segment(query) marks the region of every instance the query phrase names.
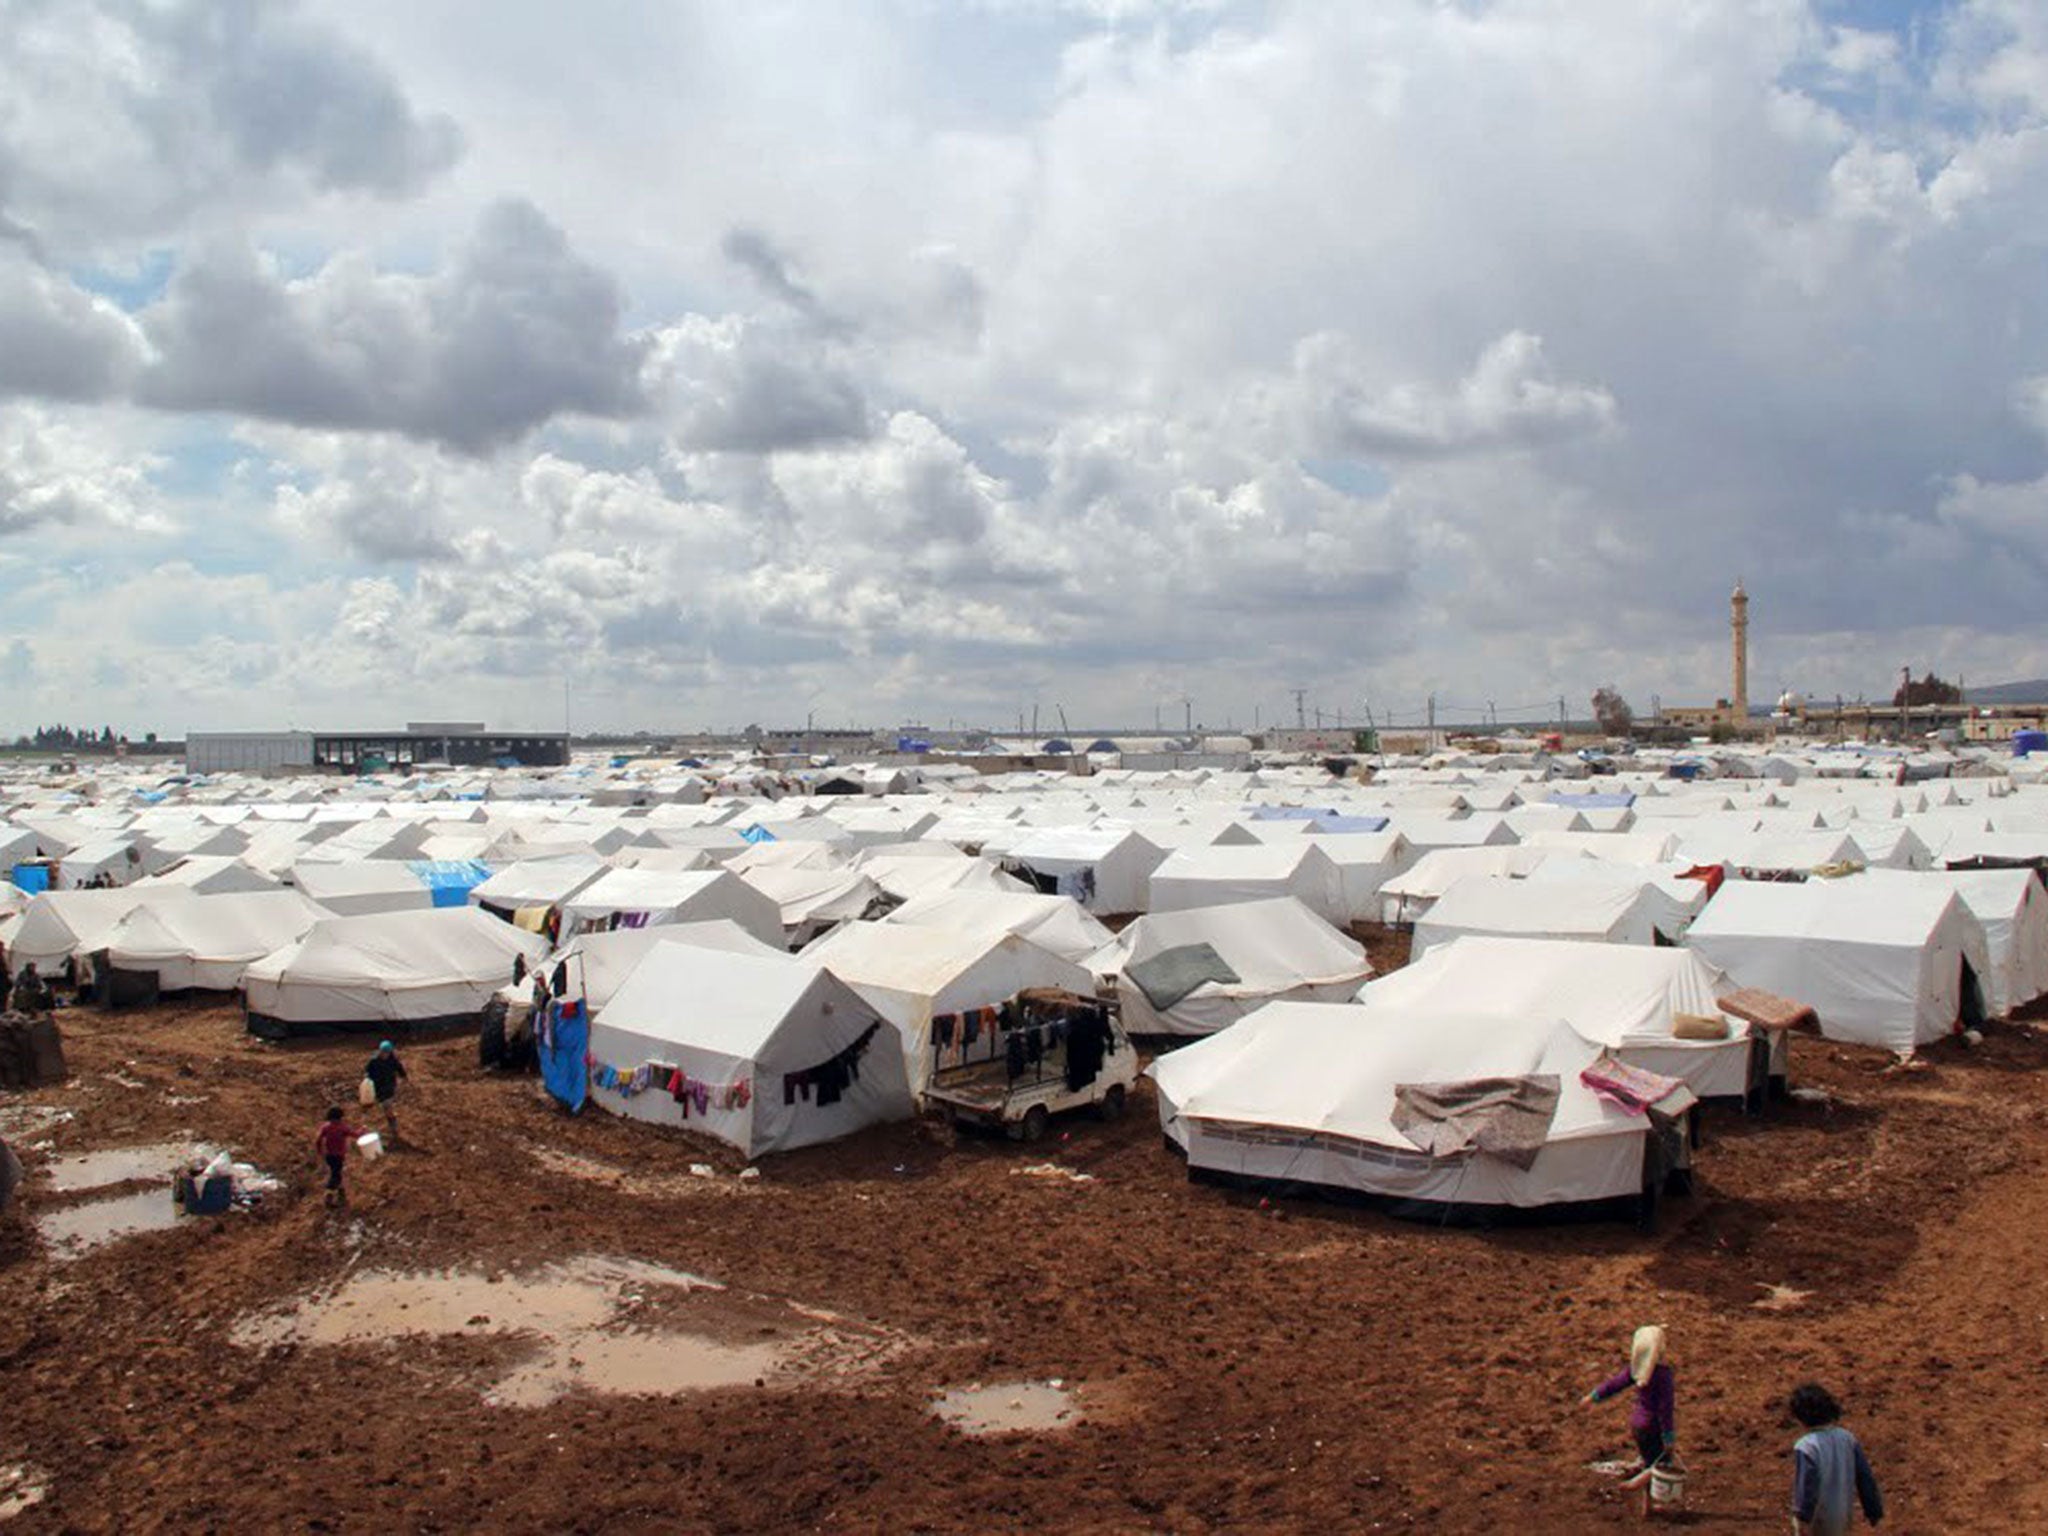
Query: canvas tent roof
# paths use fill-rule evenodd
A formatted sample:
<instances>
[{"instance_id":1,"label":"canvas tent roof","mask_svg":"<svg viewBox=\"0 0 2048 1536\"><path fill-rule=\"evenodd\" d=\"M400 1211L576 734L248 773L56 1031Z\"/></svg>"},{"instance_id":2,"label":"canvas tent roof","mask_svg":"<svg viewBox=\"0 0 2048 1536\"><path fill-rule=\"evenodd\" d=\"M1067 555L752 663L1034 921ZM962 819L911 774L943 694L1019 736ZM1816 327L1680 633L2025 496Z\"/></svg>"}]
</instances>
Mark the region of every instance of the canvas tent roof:
<instances>
[{"instance_id":1,"label":"canvas tent roof","mask_svg":"<svg viewBox=\"0 0 2048 1536\"><path fill-rule=\"evenodd\" d=\"M991 934L1014 933L1071 962L1082 964L1114 940L1109 929L1069 898L1029 892L951 890L913 898L884 918L885 923L933 927L954 932Z\"/></svg>"},{"instance_id":2,"label":"canvas tent roof","mask_svg":"<svg viewBox=\"0 0 2048 1536\"><path fill-rule=\"evenodd\" d=\"M1954 891L1851 878L1796 883L1727 881L1689 930L1685 943L1738 982L1797 999L1816 1008L1824 1036L1905 1052L1952 1031L1964 1008L1961 968L1966 961L1980 981L1989 971L1989 954L1981 927Z\"/></svg>"},{"instance_id":3,"label":"canvas tent roof","mask_svg":"<svg viewBox=\"0 0 2048 1536\"><path fill-rule=\"evenodd\" d=\"M282 1035L321 1029L367 1029L403 1022L422 1023L476 1015L510 973L516 955L536 962L547 948L544 940L471 907L324 919L302 938L249 965L243 978L252 1032Z\"/></svg>"},{"instance_id":4,"label":"canvas tent roof","mask_svg":"<svg viewBox=\"0 0 2048 1536\"><path fill-rule=\"evenodd\" d=\"M240 985L245 966L302 937L318 921L330 915L296 890L275 889L196 897L189 901L145 904L132 909L107 935L108 962L118 971L153 973L163 991L194 989L229 991Z\"/></svg>"},{"instance_id":5,"label":"canvas tent roof","mask_svg":"<svg viewBox=\"0 0 2048 1536\"><path fill-rule=\"evenodd\" d=\"M1578 1078L1601 1050L1559 1019L1539 1015L1510 1020L1435 1010L1373 1009L1340 1004L1281 1002L1267 1005L1224 1032L1160 1058L1149 1070L1158 1088L1162 1128L1185 1146L1191 1165L1257 1177L1288 1177L1391 1196L1452 1204L1530 1207L1633 1196L1640 1188L1647 1121L1601 1101ZM1537 1075L1555 1076L1559 1097L1543 1148L1528 1171L1485 1154L1439 1160L1421 1152L1392 1120L1397 1087ZM1243 1127L1258 1127L1266 1134L1243 1137Z\"/></svg>"},{"instance_id":6,"label":"canvas tent roof","mask_svg":"<svg viewBox=\"0 0 2048 1536\"><path fill-rule=\"evenodd\" d=\"M1203 1035L1218 1032L1265 1003L1283 998L1298 1001L1345 1001L1373 970L1363 948L1291 896L1150 915L1137 920L1117 938L1118 994L1124 1026L1135 1034ZM1155 1000L1127 970L1129 965L1206 944L1239 979L1234 982L1207 979L1171 1002Z\"/></svg>"},{"instance_id":7,"label":"canvas tent roof","mask_svg":"<svg viewBox=\"0 0 2048 1536\"><path fill-rule=\"evenodd\" d=\"M1690 913L1648 881L1474 879L1459 880L1416 922L1410 958L1421 958L1439 945L1469 934L1513 935L1639 945L1655 944L1660 933L1669 942L1683 934Z\"/></svg>"}]
</instances>

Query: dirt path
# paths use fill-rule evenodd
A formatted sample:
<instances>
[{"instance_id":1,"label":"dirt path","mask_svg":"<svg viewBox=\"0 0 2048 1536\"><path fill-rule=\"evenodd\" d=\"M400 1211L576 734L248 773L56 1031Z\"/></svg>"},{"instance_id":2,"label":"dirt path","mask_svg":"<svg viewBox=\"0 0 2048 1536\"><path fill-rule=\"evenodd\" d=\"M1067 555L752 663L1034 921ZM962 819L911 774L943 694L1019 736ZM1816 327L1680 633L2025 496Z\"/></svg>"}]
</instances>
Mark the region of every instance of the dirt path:
<instances>
[{"instance_id":1,"label":"dirt path","mask_svg":"<svg viewBox=\"0 0 2048 1536\"><path fill-rule=\"evenodd\" d=\"M11 1459L40 1470L47 1488L10 1530L539 1529L1582 1530L1634 1524L1631 1510L1587 1464L1622 1451L1624 1409L1573 1407L1644 1320L1670 1325L1679 1369L1682 1445L1696 1470L1691 1530L1755 1531L1780 1520L1791 1430L1778 1405L1801 1376L1828 1380L1870 1446L1903 1532L2048 1525L2034 1394L2048 1334L2048 1132L2042 1128L2048 1041L2010 1028L1975 1051L1943 1047L1923 1072L1880 1076L1876 1059L1802 1040L1794 1072L1832 1100L1712 1119L1697 1195L1671 1204L1655 1239L1615 1225L1471 1233L1191 1185L1160 1142L1149 1097L1118 1125L1078 1122L1034 1150L903 1125L769 1163L750 1181L731 1157L633 1123L561 1116L524 1082L479 1075L467 1039L413 1048L407 1148L364 1170L351 1213L322 1209L305 1145L320 1110L353 1090L362 1042L282 1049L247 1040L234 1009L173 1007L66 1022L73 1083L0 1102L0 1125L46 1110L37 1157L190 1135L228 1146L293 1184L259 1213L191 1220L59 1262L12 1218L0 1230L0 1373ZM490 1406L485 1395L534 1349L504 1317L399 1343L235 1343L248 1317L328 1294L348 1277L460 1269L520 1282L587 1255L663 1267L723 1283L716 1306L653 1285L613 1299L631 1317L802 1344L787 1372L692 1396L631 1398L576 1390L538 1407ZM1079 1390L1082 1422L1056 1432L972 1440L927 1411L939 1388L1055 1378ZM1025 1175L1044 1161L1091 1179Z\"/></svg>"}]
</instances>

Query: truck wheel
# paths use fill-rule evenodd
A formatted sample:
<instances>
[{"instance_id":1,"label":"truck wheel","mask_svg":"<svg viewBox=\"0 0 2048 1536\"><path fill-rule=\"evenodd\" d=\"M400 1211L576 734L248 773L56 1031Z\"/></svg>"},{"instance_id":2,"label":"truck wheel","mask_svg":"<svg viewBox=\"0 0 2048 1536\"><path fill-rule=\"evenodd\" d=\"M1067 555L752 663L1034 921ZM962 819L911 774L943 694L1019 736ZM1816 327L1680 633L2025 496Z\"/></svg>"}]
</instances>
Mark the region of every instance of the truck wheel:
<instances>
[{"instance_id":1,"label":"truck wheel","mask_svg":"<svg viewBox=\"0 0 2048 1536\"><path fill-rule=\"evenodd\" d=\"M1034 1105L1027 1112L1019 1124L1019 1135L1021 1140L1027 1143L1034 1143L1043 1140L1048 1132L1050 1117L1044 1105Z\"/></svg>"},{"instance_id":2,"label":"truck wheel","mask_svg":"<svg viewBox=\"0 0 2048 1536\"><path fill-rule=\"evenodd\" d=\"M1109 1088L1097 1107L1099 1117L1104 1121L1114 1121L1121 1118L1127 1107L1127 1097L1125 1088L1119 1083Z\"/></svg>"}]
</instances>

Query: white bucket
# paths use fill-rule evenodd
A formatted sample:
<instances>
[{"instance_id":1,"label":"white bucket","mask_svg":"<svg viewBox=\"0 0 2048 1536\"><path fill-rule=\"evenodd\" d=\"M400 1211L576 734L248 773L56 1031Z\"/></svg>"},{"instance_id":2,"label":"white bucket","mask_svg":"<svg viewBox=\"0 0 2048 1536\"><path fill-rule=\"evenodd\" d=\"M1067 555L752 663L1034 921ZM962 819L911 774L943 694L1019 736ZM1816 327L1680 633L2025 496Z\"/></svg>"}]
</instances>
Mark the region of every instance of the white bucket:
<instances>
[{"instance_id":1,"label":"white bucket","mask_svg":"<svg viewBox=\"0 0 2048 1536\"><path fill-rule=\"evenodd\" d=\"M1682 1504L1684 1499L1686 1475L1683 1469L1658 1464L1651 1469L1649 1487L1650 1497L1652 1504L1668 1506Z\"/></svg>"},{"instance_id":2,"label":"white bucket","mask_svg":"<svg viewBox=\"0 0 2048 1536\"><path fill-rule=\"evenodd\" d=\"M359 1136L357 1140L357 1146L365 1161L375 1161L385 1153L380 1133L372 1131Z\"/></svg>"}]
</instances>

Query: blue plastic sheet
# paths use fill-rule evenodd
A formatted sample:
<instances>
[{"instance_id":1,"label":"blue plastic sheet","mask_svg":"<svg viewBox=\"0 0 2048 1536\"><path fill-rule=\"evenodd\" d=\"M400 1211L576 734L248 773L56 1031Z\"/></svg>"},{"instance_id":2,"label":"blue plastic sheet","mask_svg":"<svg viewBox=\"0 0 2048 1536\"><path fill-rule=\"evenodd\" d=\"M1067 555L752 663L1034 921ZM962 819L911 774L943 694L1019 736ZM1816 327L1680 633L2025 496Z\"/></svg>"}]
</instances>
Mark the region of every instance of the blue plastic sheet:
<instances>
[{"instance_id":1,"label":"blue plastic sheet","mask_svg":"<svg viewBox=\"0 0 2048 1536\"><path fill-rule=\"evenodd\" d=\"M538 1053L542 1078L549 1093L573 1113L580 1112L588 1096L588 1073L587 1056L588 1026L586 1010L580 1001L563 1008L554 1028L551 1046L541 1048Z\"/></svg>"},{"instance_id":2,"label":"blue plastic sheet","mask_svg":"<svg viewBox=\"0 0 2048 1536\"><path fill-rule=\"evenodd\" d=\"M16 864L12 872L12 882L19 890L32 895L50 890L50 866L43 864Z\"/></svg>"},{"instance_id":3,"label":"blue plastic sheet","mask_svg":"<svg viewBox=\"0 0 2048 1536\"><path fill-rule=\"evenodd\" d=\"M434 908L465 906L470 891L493 873L487 865L473 860L407 860L407 868L429 889Z\"/></svg>"}]
</instances>

